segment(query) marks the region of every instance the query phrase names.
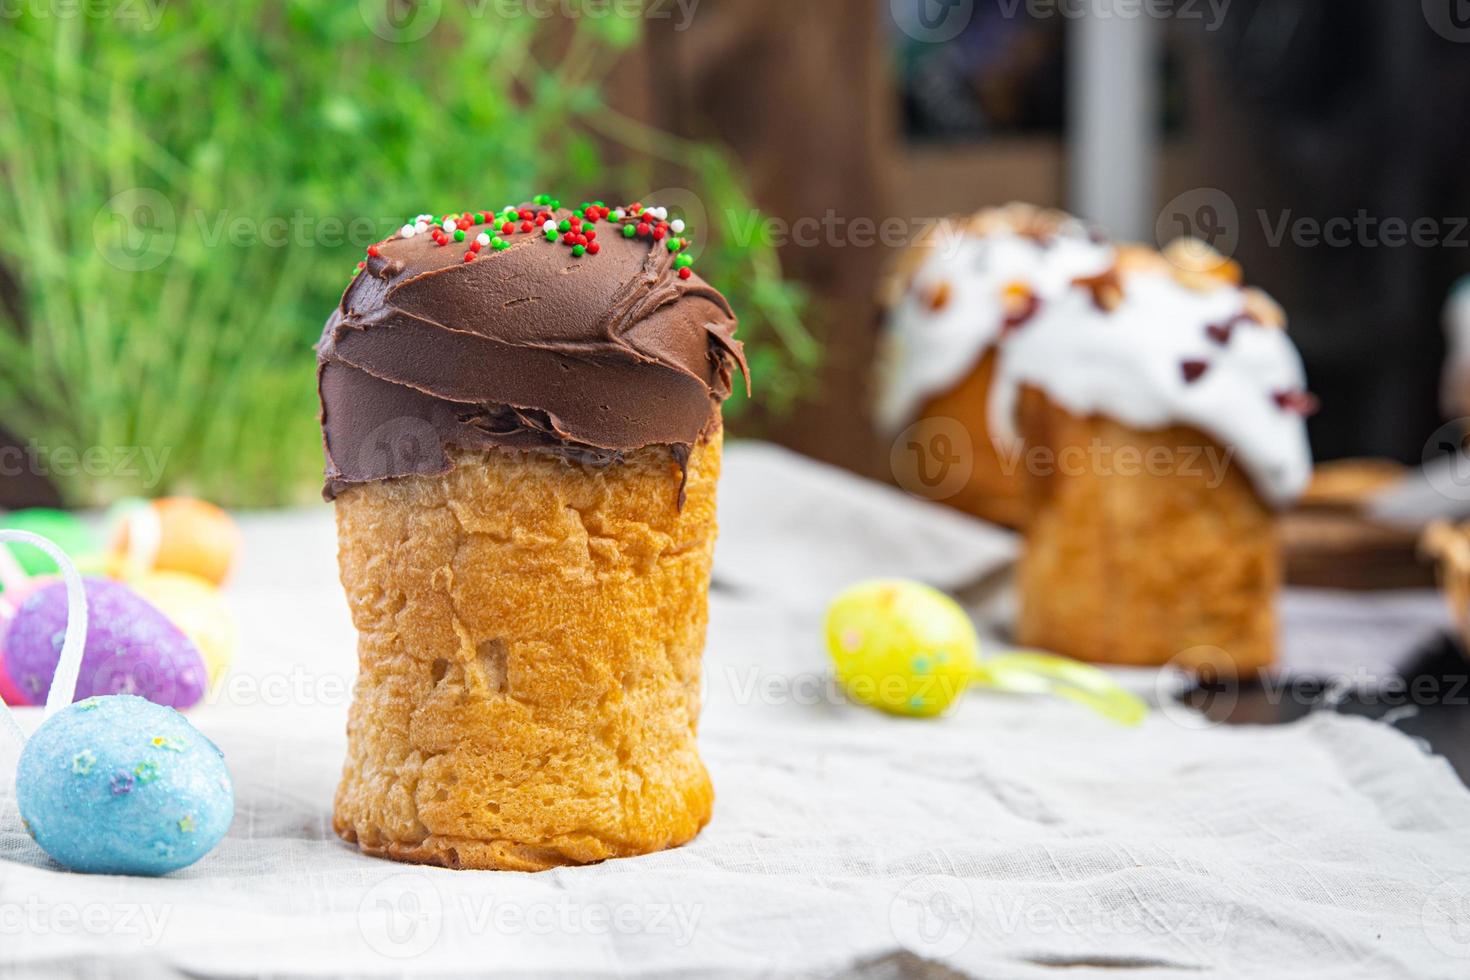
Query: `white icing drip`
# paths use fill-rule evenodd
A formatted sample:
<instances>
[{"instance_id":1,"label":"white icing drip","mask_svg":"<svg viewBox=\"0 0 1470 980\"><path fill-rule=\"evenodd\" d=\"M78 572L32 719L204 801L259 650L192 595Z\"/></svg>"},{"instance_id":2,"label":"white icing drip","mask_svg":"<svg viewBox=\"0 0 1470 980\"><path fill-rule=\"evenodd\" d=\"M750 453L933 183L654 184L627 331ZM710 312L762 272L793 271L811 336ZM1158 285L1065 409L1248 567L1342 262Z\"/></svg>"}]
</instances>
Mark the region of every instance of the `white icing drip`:
<instances>
[{"instance_id":1,"label":"white icing drip","mask_svg":"<svg viewBox=\"0 0 1470 980\"><path fill-rule=\"evenodd\" d=\"M1089 290L1076 287L1046 305L1006 343L990 396L989 413L993 437L1003 447L1017 444L1014 415L1020 385L1040 387L1056 404L1079 416L1102 414L1139 429L1154 430L1177 424L1191 426L1213 437L1243 466L1263 500L1276 507L1288 506L1305 488L1311 476L1311 456L1303 417L1276 404L1275 394L1305 389L1305 375L1300 355L1283 329L1246 321L1237 322L1226 345L1210 339L1205 327L1225 322L1243 311L1243 293L1230 285L1204 291L1190 289L1163 272L1143 272L1124 276L1122 305L1110 313L1098 309ZM1184 361L1204 361L1209 367L1193 382L1185 381Z\"/></svg>"},{"instance_id":2,"label":"white icing drip","mask_svg":"<svg viewBox=\"0 0 1470 980\"><path fill-rule=\"evenodd\" d=\"M1079 225L1066 227L1044 243L1008 231L979 236L956 231L939 238L898 305L890 311L876 411L877 423L891 435L909 422L926 399L955 387L973 368L999 336L1006 315L1001 296L1008 285L1022 283L1044 303L1066 290L1073 279L1097 275L1113 265L1113 247L1093 242ZM949 289L948 302L938 311L930 308L929 299L942 285Z\"/></svg>"}]
</instances>

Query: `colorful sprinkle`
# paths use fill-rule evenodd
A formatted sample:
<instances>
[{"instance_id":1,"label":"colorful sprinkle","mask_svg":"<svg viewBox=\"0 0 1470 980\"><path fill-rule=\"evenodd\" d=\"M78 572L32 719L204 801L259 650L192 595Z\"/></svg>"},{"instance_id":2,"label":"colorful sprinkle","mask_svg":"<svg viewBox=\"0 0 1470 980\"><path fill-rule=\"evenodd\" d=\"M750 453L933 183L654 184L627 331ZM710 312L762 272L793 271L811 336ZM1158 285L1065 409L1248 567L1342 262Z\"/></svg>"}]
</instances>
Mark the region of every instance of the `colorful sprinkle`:
<instances>
[{"instance_id":1,"label":"colorful sprinkle","mask_svg":"<svg viewBox=\"0 0 1470 980\"><path fill-rule=\"evenodd\" d=\"M1299 390L1277 392L1272 396L1275 403L1282 409L1306 417L1316 414L1320 406L1318 398L1310 392Z\"/></svg>"},{"instance_id":2,"label":"colorful sprinkle","mask_svg":"<svg viewBox=\"0 0 1470 980\"><path fill-rule=\"evenodd\" d=\"M75 774L84 776L90 774L96 763L96 754L88 748L76 754L72 759L71 770Z\"/></svg>"},{"instance_id":3,"label":"colorful sprinkle","mask_svg":"<svg viewBox=\"0 0 1470 980\"><path fill-rule=\"evenodd\" d=\"M151 739L151 744L155 747L175 752L183 752L187 747L188 743L183 738L167 736L158 736Z\"/></svg>"},{"instance_id":4,"label":"colorful sprinkle","mask_svg":"<svg viewBox=\"0 0 1470 980\"><path fill-rule=\"evenodd\" d=\"M1207 370L1209 366L1208 362L1197 360L1186 360L1181 363L1181 370L1185 383L1192 383L1198 380Z\"/></svg>"},{"instance_id":5,"label":"colorful sprinkle","mask_svg":"<svg viewBox=\"0 0 1470 980\"><path fill-rule=\"evenodd\" d=\"M179 830L183 833L187 834L195 832L196 828L196 821L192 815L186 815L178 821Z\"/></svg>"},{"instance_id":6,"label":"colorful sprinkle","mask_svg":"<svg viewBox=\"0 0 1470 980\"><path fill-rule=\"evenodd\" d=\"M156 781L161 773L161 769L154 761L144 761L134 768L134 773L139 783L146 784Z\"/></svg>"},{"instance_id":7,"label":"colorful sprinkle","mask_svg":"<svg viewBox=\"0 0 1470 980\"><path fill-rule=\"evenodd\" d=\"M548 242L564 244L576 258L601 253L596 223L607 220L627 239L642 237L663 242L667 251L675 255L673 270L683 280L691 279L693 259L686 254L692 242L683 236L687 226L683 219L668 220L668 209L638 203L612 209L603 201L583 202L567 217L559 218L554 213L562 203L549 195L539 194L529 206L507 205L498 211L468 210L435 216L422 213L399 231L404 239L427 233L440 248L453 242L468 243L469 250L461 255L464 262L472 262L484 247L502 251L511 247L507 238L516 233L530 233L540 229ZM367 259L382 256L382 242L367 247ZM354 277L367 267L366 258L353 270ZM477 225L491 226L477 234L472 229Z\"/></svg>"},{"instance_id":8,"label":"colorful sprinkle","mask_svg":"<svg viewBox=\"0 0 1470 980\"><path fill-rule=\"evenodd\" d=\"M135 783L135 778L133 774L125 771L119 771L110 778L110 790L113 796L121 796L131 793Z\"/></svg>"}]
</instances>

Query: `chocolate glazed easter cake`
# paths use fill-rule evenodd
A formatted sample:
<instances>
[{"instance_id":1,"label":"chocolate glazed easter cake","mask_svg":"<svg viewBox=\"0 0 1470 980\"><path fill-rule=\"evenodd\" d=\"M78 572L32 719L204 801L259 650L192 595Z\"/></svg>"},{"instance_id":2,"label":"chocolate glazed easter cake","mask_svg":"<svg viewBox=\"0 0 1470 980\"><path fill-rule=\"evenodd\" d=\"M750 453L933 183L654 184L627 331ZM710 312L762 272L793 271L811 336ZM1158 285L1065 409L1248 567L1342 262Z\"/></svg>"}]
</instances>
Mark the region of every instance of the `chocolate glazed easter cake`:
<instances>
[{"instance_id":1,"label":"chocolate glazed easter cake","mask_svg":"<svg viewBox=\"0 0 1470 980\"><path fill-rule=\"evenodd\" d=\"M689 841L710 818L713 792L695 745L721 450L721 405L745 365L729 303L692 271L683 224L654 207L565 209L544 196L525 206L416 219L371 249L325 329L318 353L328 498L336 501L341 576L359 638L360 671L348 724L348 754L335 804L335 830L368 854L452 867L533 870L651 852Z\"/></svg>"}]
</instances>

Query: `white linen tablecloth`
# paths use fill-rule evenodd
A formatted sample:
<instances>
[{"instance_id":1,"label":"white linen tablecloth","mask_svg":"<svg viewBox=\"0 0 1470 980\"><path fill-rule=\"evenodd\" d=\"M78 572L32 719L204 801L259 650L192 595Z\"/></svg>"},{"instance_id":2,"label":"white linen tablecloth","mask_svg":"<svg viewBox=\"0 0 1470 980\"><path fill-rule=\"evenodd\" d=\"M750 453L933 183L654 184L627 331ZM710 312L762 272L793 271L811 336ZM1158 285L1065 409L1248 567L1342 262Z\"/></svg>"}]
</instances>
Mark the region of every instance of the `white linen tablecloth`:
<instances>
[{"instance_id":1,"label":"white linen tablecloth","mask_svg":"<svg viewBox=\"0 0 1470 980\"><path fill-rule=\"evenodd\" d=\"M363 857L333 836L329 820L354 665L353 637L337 581L329 509L244 517L249 554L230 593L245 626L245 648L228 684L191 718L225 750L237 784L238 816L223 846L196 866L161 880L76 876L55 868L21 830L8 775L0 789L0 976L549 976L800 976L1094 978L1135 971L1150 977L1470 977L1470 796L1446 764L1388 725L1322 713L1287 727L1214 727L1184 710L1156 711L1140 729L1120 729L1070 704L973 692L953 715L936 721L897 720L843 702L829 684L819 625L824 599L843 581L892 571L954 586L1004 563L1008 537L767 447L735 444L728 451L722 547L712 608L701 746L719 794L713 822L691 846L647 857L534 875L422 869ZM0 768L13 773L15 751L0 746Z\"/></svg>"}]
</instances>

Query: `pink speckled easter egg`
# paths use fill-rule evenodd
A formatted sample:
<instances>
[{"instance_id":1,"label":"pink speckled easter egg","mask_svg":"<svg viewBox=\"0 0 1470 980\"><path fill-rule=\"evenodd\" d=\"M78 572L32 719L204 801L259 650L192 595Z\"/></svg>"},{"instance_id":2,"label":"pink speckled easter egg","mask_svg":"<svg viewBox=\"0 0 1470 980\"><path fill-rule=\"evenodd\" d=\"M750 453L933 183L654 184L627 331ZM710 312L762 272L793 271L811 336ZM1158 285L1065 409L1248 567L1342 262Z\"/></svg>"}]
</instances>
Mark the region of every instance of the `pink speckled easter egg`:
<instances>
[{"instance_id":1,"label":"pink speckled easter egg","mask_svg":"<svg viewBox=\"0 0 1470 980\"><path fill-rule=\"evenodd\" d=\"M122 583L98 578L85 579L88 610L88 631L74 700L113 694L135 694L167 707L186 708L200 701L207 686L205 665L197 647L161 612ZM67 602L65 584L57 581L33 593L21 606L6 636L6 668L25 698L43 702L54 675L66 632Z\"/></svg>"}]
</instances>

